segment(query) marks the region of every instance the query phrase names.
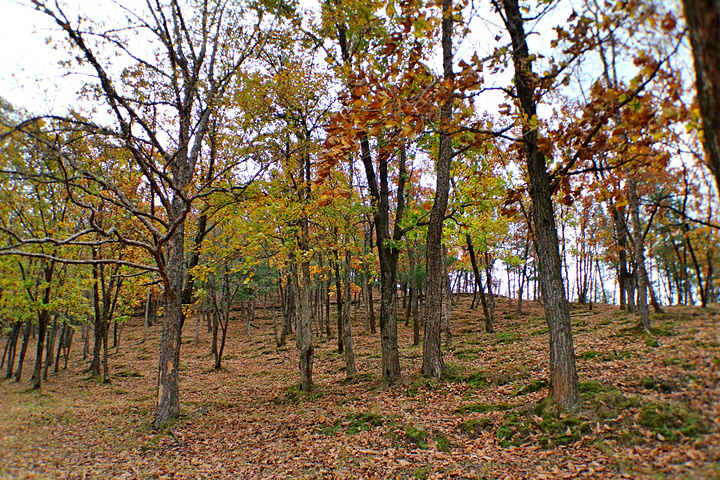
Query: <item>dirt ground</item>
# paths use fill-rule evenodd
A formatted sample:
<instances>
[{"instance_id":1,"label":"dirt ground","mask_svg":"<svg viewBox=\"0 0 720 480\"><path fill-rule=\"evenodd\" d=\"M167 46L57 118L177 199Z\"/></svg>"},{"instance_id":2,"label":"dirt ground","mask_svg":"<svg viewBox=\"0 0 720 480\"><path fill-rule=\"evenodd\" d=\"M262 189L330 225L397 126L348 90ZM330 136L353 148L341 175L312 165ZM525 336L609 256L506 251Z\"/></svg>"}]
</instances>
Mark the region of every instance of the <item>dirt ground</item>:
<instances>
[{"instance_id":1,"label":"dirt ground","mask_svg":"<svg viewBox=\"0 0 720 480\"><path fill-rule=\"evenodd\" d=\"M77 333L67 369L51 376L41 391L27 390L33 357L27 358L22 382L0 381L0 478L596 478L720 478L720 312L717 308L672 307L665 314L654 315L651 333L637 329L638 318L609 305L571 306L583 401L577 412L558 413L541 402L547 395L548 338L542 308L527 301L520 316L505 298L498 298L496 333L484 333L481 309L469 310L469 298L463 296L452 311L453 344L444 348L447 377L437 382L418 376L423 348L412 345L412 327L399 322L403 384L386 389L381 385L379 335L364 334L362 312L353 330L359 376L347 380L335 338L315 338L314 392L298 392L298 367L293 335L286 346L276 349L269 310L258 308L258 327L248 336L243 318L231 322L222 370L212 370L211 335L202 328L199 343L195 344L195 319L188 319L183 333L181 384L182 417L169 428L158 431L151 426L154 411L159 329L151 329L145 343L140 319L132 319L123 329L120 349L110 356L111 384L88 377Z\"/></svg>"}]
</instances>

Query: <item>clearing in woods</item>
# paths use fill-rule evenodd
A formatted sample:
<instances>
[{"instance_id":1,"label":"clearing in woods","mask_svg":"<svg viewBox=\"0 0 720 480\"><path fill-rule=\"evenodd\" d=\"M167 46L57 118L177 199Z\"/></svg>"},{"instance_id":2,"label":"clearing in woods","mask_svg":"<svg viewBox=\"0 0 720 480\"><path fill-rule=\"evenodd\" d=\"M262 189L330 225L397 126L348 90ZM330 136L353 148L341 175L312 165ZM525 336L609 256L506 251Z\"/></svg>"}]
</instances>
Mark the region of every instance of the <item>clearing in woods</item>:
<instances>
[{"instance_id":1,"label":"clearing in woods","mask_svg":"<svg viewBox=\"0 0 720 480\"><path fill-rule=\"evenodd\" d=\"M314 393L298 392L298 365L293 335L285 348L275 348L269 309L259 309L258 328L248 336L241 318L231 322L222 370L213 371L209 334L203 330L196 346L194 318L187 320L182 343L181 399L184 416L164 431L151 428L155 397L158 331L152 330L143 344L141 319L132 319L123 331L120 351L110 351L111 384L102 384L88 377L77 336L67 370L51 376L41 392L27 389L33 357L27 358L23 382L0 381L0 477L39 478L522 478L720 478L720 314L718 308L671 307L666 314L654 316L650 334L637 329L638 318L609 305L571 305L583 403L577 413L559 415L543 403L547 390L547 332L541 306L525 301L523 315L517 315L506 299L498 298L496 334L484 333L480 309L468 310L469 299L462 296L453 312L453 344L444 348L447 376L440 382L419 377L422 347L412 345L412 328L399 324L404 385L385 389L380 384L380 338L363 333L358 318L354 332L359 376L346 380L343 356L337 353L336 340L315 338Z\"/></svg>"}]
</instances>

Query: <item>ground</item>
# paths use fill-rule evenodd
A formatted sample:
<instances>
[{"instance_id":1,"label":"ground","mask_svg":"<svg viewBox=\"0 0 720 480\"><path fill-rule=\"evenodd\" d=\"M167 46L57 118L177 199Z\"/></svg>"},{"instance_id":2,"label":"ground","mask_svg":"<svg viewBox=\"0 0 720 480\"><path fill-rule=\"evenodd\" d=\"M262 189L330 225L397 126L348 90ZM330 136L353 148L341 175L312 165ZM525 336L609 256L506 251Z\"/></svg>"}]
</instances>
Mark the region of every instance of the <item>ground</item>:
<instances>
[{"instance_id":1,"label":"ground","mask_svg":"<svg viewBox=\"0 0 720 480\"><path fill-rule=\"evenodd\" d=\"M20 383L0 380L0 478L622 478L720 478L720 314L718 308L673 307L654 317L651 333L637 329L638 317L607 305L572 305L572 312L583 402L576 412L562 413L545 404L549 341L541 307L524 301L522 314L516 314L516 301L499 298L496 334L484 333L480 309L469 310L469 298L461 297L453 310L453 344L444 348L447 377L438 382L418 376L423 348L412 345L412 327L399 324L403 385L386 388L380 382L379 337L364 333L361 318L357 318L354 335L359 375L351 380L344 376L344 357L337 353L336 339L315 338L314 393L298 392L298 363L292 335L286 347L276 349L269 309L258 309L258 327L248 337L243 319L232 321L222 370L213 371L209 335L203 327L198 345L195 341L195 320L189 318L183 332L181 386L182 417L167 429L156 430L151 426L155 399L158 331L151 330L145 343L140 319L133 319L124 328L119 351L110 355L111 383L104 384L88 376L78 340L73 347L68 369L51 376L40 391L28 390L29 372ZM26 359L25 372L31 371L33 357Z\"/></svg>"}]
</instances>

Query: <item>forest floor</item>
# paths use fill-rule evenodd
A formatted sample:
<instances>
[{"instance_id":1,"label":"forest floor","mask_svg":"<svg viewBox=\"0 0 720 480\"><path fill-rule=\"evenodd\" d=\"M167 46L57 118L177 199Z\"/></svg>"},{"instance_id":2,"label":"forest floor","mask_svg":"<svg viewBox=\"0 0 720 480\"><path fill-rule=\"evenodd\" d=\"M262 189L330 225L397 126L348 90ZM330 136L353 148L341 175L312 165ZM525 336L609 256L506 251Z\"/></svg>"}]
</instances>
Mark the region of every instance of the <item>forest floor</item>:
<instances>
[{"instance_id":1,"label":"forest floor","mask_svg":"<svg viewBox=\"0 0 720 480\"><path fill-rule=\"evenodd\" d=\"M359 376L346 380L343 356L337 353L336 339L315 339L314 393L298 392L298 363L292 335L286 347L276 349L269 312L259 308L258 327L248 337L244 320L231 321L222 370L213 370L209 334L203 330L196 345L194 318L186 321L181 356L181 404L184 415L169 428L159 431L151 426L155 401L158 331L152 330L143 344L141 319L134 319L123 329L120 350L110 356L111 383L104 384L88 376L77 339L67 369L51 376L41 391L28 390L29 372L21 382L0 381L0 478L620 478L683 479L720 478L720 314L719 308L673 307L654 317L650 334L637 328L638 317L606 305L572 306L576 353L581 382L582 406L568 415L544 408L547 394L548 338L542 307L524 301L524 314L518 316L505 298L498 298L496 333L485 334L480 309L468 310L469 298L462 297L452 313L453 345L444 349L447 377L438 382L418 376L423 348L412 345L412 327L399 324L403 384L389 388L381 386L379 335L364 334L360 317L354 336ZM24 369L31 371L33 358L28 358Z\"/></svg>"}]
</instances>

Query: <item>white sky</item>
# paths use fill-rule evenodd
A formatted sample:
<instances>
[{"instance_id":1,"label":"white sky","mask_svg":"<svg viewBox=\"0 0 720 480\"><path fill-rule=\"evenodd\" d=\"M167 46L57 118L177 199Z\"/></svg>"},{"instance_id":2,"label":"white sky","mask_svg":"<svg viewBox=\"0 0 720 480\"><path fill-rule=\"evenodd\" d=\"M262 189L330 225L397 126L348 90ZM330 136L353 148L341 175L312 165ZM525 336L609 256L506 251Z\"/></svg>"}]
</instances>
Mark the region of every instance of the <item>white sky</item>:
<instances>
[{"instance_id":1,"label":"white sky","mask_svg":"<svg viewBox=\"0 0 720 480\"><path fill-rule=\"evenodd\" d=\"M55 24L46 16L30 7L30 0L0 0L0 95L13 104L37 114L64 111L75 102L77 92L85 80L75 75L68 75L66 70L59 65L59 60L66 58L67 51L56 51L52 44L46 43L49 38L63 38ZM476 0L476 5L483 7L474 12L471 24L473 32L458 48L456 59L469 57L476 52L482 58L490 54L497 43L494 38L505 30L498 15L489 12L489 2ZM77 19L78 10L90 18L97 18L119 9L118 4L128 6L136 4L142 10L142 2L138 0L72 0L61 4L71 20ZM489 79L491 86L508 83L512 75L508 72L498 78ZM496 104L504 101L501 95L491 95L490 103ZM566 8L560 8L556 16L566 17ZM438 58L438 72L440 67Z\"/></svg>"},{"instance_id":2,"label":"white sky","mask_svg":"<svg viewBox=\"0 0 720 480\"><path fill-rule=\"evenodd\" d=\"M28 7L11 0L0 0L0 73L0 95L16 106L23 107L39 113L45 113L55 109L68 102L69 98L60 92L57 86L62 83L61 78L63 74L55 59L56 55L51 46L45 43L45 39L50 35L53 25L42 15Z\"/></svg>"}]
</instances>

